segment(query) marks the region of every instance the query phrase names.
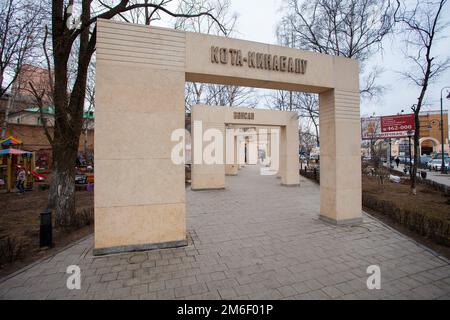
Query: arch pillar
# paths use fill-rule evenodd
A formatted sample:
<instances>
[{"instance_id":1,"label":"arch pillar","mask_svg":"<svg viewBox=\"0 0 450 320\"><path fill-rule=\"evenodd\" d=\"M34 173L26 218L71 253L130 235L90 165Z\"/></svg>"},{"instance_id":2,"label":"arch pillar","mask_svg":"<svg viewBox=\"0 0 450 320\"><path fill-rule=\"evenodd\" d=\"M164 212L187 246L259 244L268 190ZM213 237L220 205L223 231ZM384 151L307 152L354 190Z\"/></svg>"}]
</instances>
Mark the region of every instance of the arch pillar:
<instances>
[{"instance_id":1,"label":"arch pillar","mask_svg":"<svg viewBox=\"0 0 450 320\"><path fill-rule=\"evenodd\" d=\"M320 191L321 195L320 210L320 218L335 224L347 224L360 223L362 219L361 171L359 93L343 91L334 89L320 94L319 98L320 106L320 113L319 117L320 123Z\"/></svg>"}]
</instances>

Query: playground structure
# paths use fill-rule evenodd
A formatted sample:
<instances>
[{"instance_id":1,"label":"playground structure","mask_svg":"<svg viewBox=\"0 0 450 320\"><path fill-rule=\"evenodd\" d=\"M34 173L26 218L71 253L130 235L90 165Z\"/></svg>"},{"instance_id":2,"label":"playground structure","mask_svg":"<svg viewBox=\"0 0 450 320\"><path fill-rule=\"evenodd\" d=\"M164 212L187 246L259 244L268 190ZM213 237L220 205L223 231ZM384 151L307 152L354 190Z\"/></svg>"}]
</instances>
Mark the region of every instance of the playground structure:
<instances>
[{"instance_id":1,"label":"playground structure","mask_svg":"<svg viewBox=\"0 0 450 320\"><path fill-rule=\"evenodd\" d=\"M0 151L0 190L4 192L13 192L15 185L15 178L17 174L17 169L22 166L25 170L26 174L25 188L27 189L32 188L34 178L32 173L35 171L35 156L33 152L22 150L23 142L11 136L0 141L1 148Z\"/></svg>"}]
</instances>

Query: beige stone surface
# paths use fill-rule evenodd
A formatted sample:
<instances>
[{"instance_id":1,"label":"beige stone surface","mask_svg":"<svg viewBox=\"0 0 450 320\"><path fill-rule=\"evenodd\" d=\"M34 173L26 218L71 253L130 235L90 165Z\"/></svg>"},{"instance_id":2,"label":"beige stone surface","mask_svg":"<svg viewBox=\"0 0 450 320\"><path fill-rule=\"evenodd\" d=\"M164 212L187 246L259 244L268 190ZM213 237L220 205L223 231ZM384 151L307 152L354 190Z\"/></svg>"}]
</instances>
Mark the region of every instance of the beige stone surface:
<instances>
[{"instance_id":1,"label":"beige stone surface","mask_svg":"<svg viewBox=\"0 0 450 320\"><path fill-rule=\"evenodd\" d=\"M186 240L185 203L178 203L176 204L146 205L118 207L96 208L95 221L95 248L104 248L120 246L135 245Z\"/></svg>"},{"instance_id":2,"label":"beige stone surface","mask_svg":"<svg viewBox=\"0 0 450 320\"><path fill-rule=\"evenodd\" d=\"M186 80L191 81L199 81L276 89L312 92L323 92L330 88L338 88L344 90L359 90L358 65L356 61L348 59L283 47L229 38L186 32ZM242 50L244 55L249 51L282 56L300 58L308 60L307 72L302 75L284 72L277 72L260 69L249 68L245 65L241 67L210 63L210 46L215 46Z\"/></svg>"},{"instance_id":3,"label":"beige stone surface","mask_svg":"<svg viewBox=\"0 0 450 320\"><path fill-rule=\"evenodd\" d=\"M96 170L95 215L96 225L95 248L101 248L170 242L186 239L185 217L184 165L175 165L171 159L171 153L174 143L170 140L172 131L184 127L184 34L176 31L166 30L155 30L151 32L141 26L118 24L100 20L98 36L96 84L96 140L95 152ZM163 94L170 87L170 94ZM173 52L174 46L179 53Z\"/></svg>"},{"instance_id":4,"label":"beige stone surface","mask_svg":"<svg viewBox=\"0 0 450 320\"><path fill-rule=\"evenodd\" d=\"M257 150L249 150L257 148L258 142L258 129L264 129L268 132L275 128L280 129L280 147L279 154L280 174L282 177L281 183L285 185L299 185L298 136L298 125L297 114L293 112L274 110L244 108L242 107L230 107L216 106L212 107L205 105L194 105L191 109L191 128L194 128L195 123L199 124L201 121L202 131L194 129L192 129L193 148L195 149L196 138L198 134L202 134L207 129L215 128L221 132L226 139L225 127L232 129L247 128L252 128L252 131L236 133L235 147L238 149L235 153L235 164L243 163L245 158L242 152L243 137L250 137L254 143L249 146L247 150L248 165L258 164L258 158L253 159L249 154L257 154ZM226 165L227 157L226 150L224 151L223 165L193 164L191 173L193 190L204 189L216 189L225 187L225 175L233 175L237 174L237 169L231 165ZM254 119L234 119L234 112L248 112L253 113ZM211 142L203 142L202 147L203 148ZM196 152L194 150L194 162ZM225 140L224 147L226 149L226 142Z\"/></svg>"},{"instance_id":5,"label":"beige stone surface","mask_svg":"<svg viewBox=\"0 0 450 320\"><path fill-rule=\"evenodd\" d=\"M359 92L346 92L335 90L331 90L320 94L320 122L321 126L320 135L321 146L320 153L321 166L320 171L321 203L320 208L322 216L337 221L361 219L361 166L360 157Z\"/></svg>"},{"instance_id":6,"label":"beige stone surface","mask_svg":"<svg viewBox=\"0 0 450 320\"><path fill-rule=\"evenodd\" d=\"M96 167L100 166L101 170L96 170L95 182L96 184L95 207L106 207L174 203L184 203L185 199L184 184L184 166L176 165L166 159L148 158L150 159L100 160L96 160ZM98 189L107 190L107 192L97 192Z\"/></svg>"}]
</instances>

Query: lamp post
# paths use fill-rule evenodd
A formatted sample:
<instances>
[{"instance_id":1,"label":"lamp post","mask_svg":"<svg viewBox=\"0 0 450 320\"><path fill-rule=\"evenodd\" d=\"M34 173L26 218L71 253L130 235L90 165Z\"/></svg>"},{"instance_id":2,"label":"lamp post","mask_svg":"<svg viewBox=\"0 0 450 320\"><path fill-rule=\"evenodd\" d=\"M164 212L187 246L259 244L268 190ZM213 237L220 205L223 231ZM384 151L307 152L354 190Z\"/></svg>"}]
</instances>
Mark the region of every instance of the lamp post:
<instances>
[{"instance_id":1,"label":"lamp post","mask_svg":"<svg viewBox=\"0 0 450 320\"><path fill-rule=\"evenodd\" d=\"M447 174L447 170L445 166L445 162L444 151L445 151L444 146L444 130L443 111L443 93L444 89L450 89L450 87L444 87L441 89L440 98L440 107L441 117L440 121L441 137L441 147L442 153L441 172L443 174ZM450 99L450 93L449 93L446 98L449 99Z\"/></svg>"}]
</instances>

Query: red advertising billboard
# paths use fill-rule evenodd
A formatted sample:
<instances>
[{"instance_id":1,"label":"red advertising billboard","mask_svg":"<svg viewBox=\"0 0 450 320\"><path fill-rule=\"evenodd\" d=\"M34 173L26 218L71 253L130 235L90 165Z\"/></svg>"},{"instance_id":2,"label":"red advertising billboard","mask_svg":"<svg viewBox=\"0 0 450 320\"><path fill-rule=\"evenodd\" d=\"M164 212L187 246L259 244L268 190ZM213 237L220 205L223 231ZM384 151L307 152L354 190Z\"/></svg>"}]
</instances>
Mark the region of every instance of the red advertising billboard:
<instances>
[{"instance_id":1,"label":"red advertising billboard","mask_svg":"<svg viewBox=\"0 0 450 320\"><path fill-rule=\"evenodd\" d=\"M361 121L361 129L362 139L374 139L397 138L402 138L410 136L414 134L415 127L414 116L413 114L408 114L406 115L396 115L376 117L362 118Z\"/></svg>"},{"instance_id":2,"label":"red advertising billboard","mask_svg":"<svg viewBox=\"0 0 450 320\"><path fill-rule=\"evenodd\" d=\"M388 132L395 132L410 131L414 131L415 129L414 114L409 114L405 115L383 116L381 118L381 133Z\"/></svg>"}]
</instances>

